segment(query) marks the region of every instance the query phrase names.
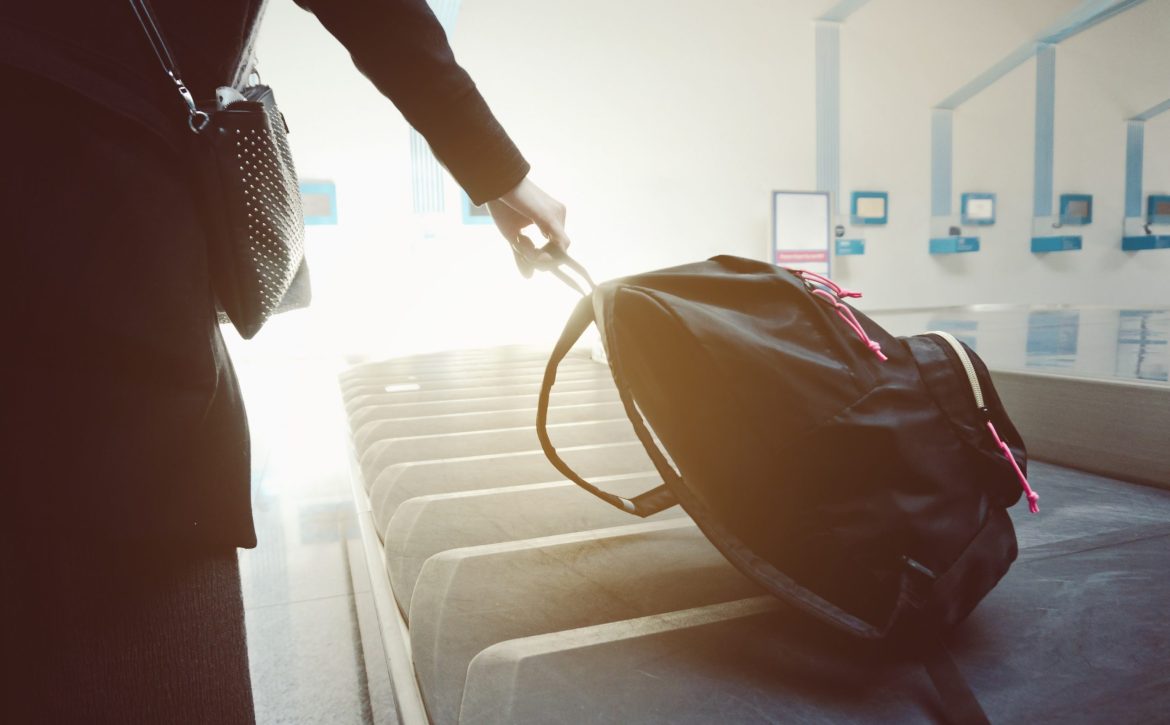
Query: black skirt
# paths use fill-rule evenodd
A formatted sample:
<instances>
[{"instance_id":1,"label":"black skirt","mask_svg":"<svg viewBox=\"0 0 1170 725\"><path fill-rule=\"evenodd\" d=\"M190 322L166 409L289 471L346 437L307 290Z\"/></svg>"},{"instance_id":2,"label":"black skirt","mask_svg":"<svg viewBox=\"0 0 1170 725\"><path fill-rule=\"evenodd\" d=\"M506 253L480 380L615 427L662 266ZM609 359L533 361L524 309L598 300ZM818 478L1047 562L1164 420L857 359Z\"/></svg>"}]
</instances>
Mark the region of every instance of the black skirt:
<instances>
[{"instance_id":1,"label":"black skirt","mask_svg":"<svg viewBox=\"0 0 1170 725\"><path fill-rule=\"evenodd\" d=\"M250 505L248 428L237 381L217 326L206 258L207 246L182 155L156 135L64 89L0 67L0 85L14 102L0 116L0 139L4 152L0 178L2 294L4 404L0 408L4 453L0 481L4 497L0 525L43 535L59 527L104 538L186 542L214 547L256 545ZM184 123L180 107L175 122Z\"/></svg>"}]
</instances>

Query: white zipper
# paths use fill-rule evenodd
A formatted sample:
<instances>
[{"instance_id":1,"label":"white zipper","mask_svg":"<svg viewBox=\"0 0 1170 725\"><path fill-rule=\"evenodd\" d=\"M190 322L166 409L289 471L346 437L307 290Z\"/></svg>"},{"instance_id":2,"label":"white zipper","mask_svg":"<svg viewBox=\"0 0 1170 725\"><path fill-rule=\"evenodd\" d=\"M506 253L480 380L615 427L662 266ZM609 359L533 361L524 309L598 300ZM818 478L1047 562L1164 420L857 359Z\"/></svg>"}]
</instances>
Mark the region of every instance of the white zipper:
<instances>
[{"instance_id":1,"label":"white zipper","mask_svg":"<svg viewBox=\"0 0 1170 725\"><path fill-rule=\"evenodd\" d=\"M941 331L931 331L926 334L937 335L947 342L957 355L966 373L978 408L983 411L985 407L982 391L973 363L960 341L949 332Z\"/></svg>"},{"instance_id":2,"label":"white zipper","mask_svg":"<svg viewBox=\"0 0 1170 725\"><path fill-rule=\"evenodd\" d=\"M1038 496L1031 487L1025 475L1007 445L996 430L991 418L990 412L986 408L982 391L972 360L963 345L952 334L942 331L932 331L926 334L937 335L948 343L960 360L965 371L978 408L985 418L986 426L1001 453L1011 464L1028 501L1030 511L1034 514L1039 512L1038 505Z\"/></svg>"}]
</instances>

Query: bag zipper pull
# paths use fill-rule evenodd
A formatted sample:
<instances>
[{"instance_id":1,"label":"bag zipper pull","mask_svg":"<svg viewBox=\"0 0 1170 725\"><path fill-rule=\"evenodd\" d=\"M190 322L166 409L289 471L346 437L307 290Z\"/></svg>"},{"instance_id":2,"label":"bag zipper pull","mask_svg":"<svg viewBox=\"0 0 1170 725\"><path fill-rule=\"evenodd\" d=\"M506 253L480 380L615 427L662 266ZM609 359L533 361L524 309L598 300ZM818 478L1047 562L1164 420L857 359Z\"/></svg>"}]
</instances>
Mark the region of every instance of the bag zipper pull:
<instances>
[{"instance_id":1,"label":"bag zipper pull","mask_svg":"<svg viewBox=\"0 0 1170 725\"><path fill-rule=\"evenodd\" d=\"M1025 475L1019 466L1006 443L1001 439L992 422L990 410L986 407L982 391L974 365L960 341L948 332L935 330L927 333L937 336L949 345L961 363L967 376L977 408L983 415L988 429L1001 452L1010 462L1027 497L1030 512L1034 514L1039 513L1038 504L1039 497L1030 486Z\"/></svg>"},{"instance_id":2,"label":"bag zipper pull","mask_svg":"<svg viewBox=\"0 0 1170 725\"><path fill-rule=\"evenodd\" d=\"M851 309L841 301L847 298L859 298L863 295L859 292L844 289L828 278L814 272L786 267L785 269L802 281L811 294L822 298L831 304L839 316L858 336L865 346L873 352L880 361L885 362L888 358L881 349L880 343L872 340L862 327Z\"/></svg>"},{"instance_id":3,"label":"bag zipper pull","mask_svg":"<svg viewBox=\"0 0 1170 725\"><path fill-rule=\"evenodd\" d=\"M853 313L851 309L831 293L821 288L815 288L810 291L815 296L824 299L832 306L838 315L853 331L868 349L874 353L879 360L885 362L889 358L883 353L880 343L870 338Z\"/></svg>"},{"instance_id":4,"label":"bag zipper pull","mask_svg":"<svg viewBox=\"0 0 1170 725\"><path fill-rule=\"evenodd\" d=\"M1000 436L992 423L990 411L985 407L981 407L981 411L985 417L986 425L998 447L1011 464L1023 489L1029 505L1029 511L1034 514L1039 513L1038 501L1039 496L1031 487L1024 473L1019 466L1007 445Z\"/></svg>"}]
</instances>

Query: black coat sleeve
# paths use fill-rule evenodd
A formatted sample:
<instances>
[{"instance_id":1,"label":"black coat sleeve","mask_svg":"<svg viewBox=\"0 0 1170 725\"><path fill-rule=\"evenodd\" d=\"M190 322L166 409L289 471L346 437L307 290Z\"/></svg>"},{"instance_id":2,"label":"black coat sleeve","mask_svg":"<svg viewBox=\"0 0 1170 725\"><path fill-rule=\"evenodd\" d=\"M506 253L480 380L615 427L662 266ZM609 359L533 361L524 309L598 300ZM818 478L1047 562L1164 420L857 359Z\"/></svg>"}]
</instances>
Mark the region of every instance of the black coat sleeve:
<instances>
[{"instance_id":1,"label":"black coat sleeve","mask_svg":"<svg viewBox=\"0 0 1170 725\"><path fill-rule=\"evenodd\" d=\"M434 152L476 204L495 199L518 184L530 167L494 116L467 73L457 64L442 26L424 0L294 0L312 13L349 51L358 69L398 108L408 122L425 137Z\"/></svg>"}]
</instances>

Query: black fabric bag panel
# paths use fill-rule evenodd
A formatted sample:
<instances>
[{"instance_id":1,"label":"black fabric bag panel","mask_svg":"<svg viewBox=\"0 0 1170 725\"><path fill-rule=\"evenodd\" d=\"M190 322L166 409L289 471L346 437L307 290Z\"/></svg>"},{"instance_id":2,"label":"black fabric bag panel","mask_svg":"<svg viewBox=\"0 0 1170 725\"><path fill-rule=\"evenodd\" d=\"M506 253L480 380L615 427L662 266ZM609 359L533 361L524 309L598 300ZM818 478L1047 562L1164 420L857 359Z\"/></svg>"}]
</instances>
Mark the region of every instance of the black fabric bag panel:
<instances>
[{"instance_id":1,"label":"black fabric bag panel","mask_svg":"<svg viewBox=\"0 0 1170 725\"><path fill-rule=\"evenodd\" d=\"M1014 558L1015 535L999 513L1020 497L1013 471L984 430L963 367L933 340L931 353L918 360L920 342L896 339L862 314L855 317L890 359L881 362L846 323L796 275L763 262L718 256L707 261L611 281L598 286L591 300L616 382L632 398L679 469L681 480L666 480L675 495L727 558L773 593L853 633L869 637L883 637L911 598L925 618L952 623L967 614L1001 577ZM976 366L995 425L1022 457L1023 443L1003 412L981 361ZM913 572L923 568L947 583L946 596L933 596L930 581Z\"/></svg>"},{"instance_id":2,"label":"black fabric bag panel","mask_svg":"<svg viewBox=\"0 0 1170 725\"><path fill-rule=\"evenodd\" d=\"M966 618L975 607L1000 581L1018 556L1018 545L1012 520L1005 509L993 507L981 527L963 549L961 555L934 584L924 609L932 619L929 624L936 628L954 626Z\"/></svg>"},{"instance_id":3,"label":"black fabric bag panel","mask_svg":"<svg viewBox=\"0 0 1170 725\"><path fill-rule=\"evenodd\" d=\"M1006 508L1015 504L1021 498L1022 490L1012 474L1011 464L990 441L984 413L978 410L963 366L949 345L933 334L903 338L902 342L911 352L930 395L943 411L958 437L982 455L979 480L988 487L995 505ZM1008 416L995 390L988 370L976 353L964 344L979 379L987 412L1001 437L1008 445L1022 470L1027 471L1026 451L1022 438Z\"/></svg>"},{"instance_id":4,"label":"black fabric bag panel","mask_svg":"<svg viewBox=\"0 0 1170 725\"><path fill-rule=\"evenodd\" d=\"M864 395L872 383L860 377L869 361L860 359L832 333L840 323L826 315L822 304L810 297L798 281L771 273L727 271L715 260L602 284L594 294L594 305L613 369L628 380L640 406L683 409L692 416L703 412L686 408L682 395L701 408L718 399L703 388L720 380L742 380L749 384L725 390L732 397L723 402L736 407L786 410L784 417L777 419L771 432L779 443L816 424L814 417L832 403L843 409ZM819 346L794 346L787 342L793 339L821 341ZM685 375L694 375L698 388L688 386ZM768 385L750 384L767 379Z\"/></svg>"}]
</instances>

